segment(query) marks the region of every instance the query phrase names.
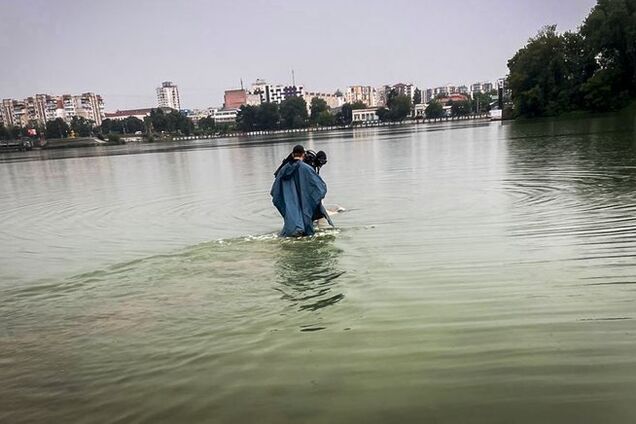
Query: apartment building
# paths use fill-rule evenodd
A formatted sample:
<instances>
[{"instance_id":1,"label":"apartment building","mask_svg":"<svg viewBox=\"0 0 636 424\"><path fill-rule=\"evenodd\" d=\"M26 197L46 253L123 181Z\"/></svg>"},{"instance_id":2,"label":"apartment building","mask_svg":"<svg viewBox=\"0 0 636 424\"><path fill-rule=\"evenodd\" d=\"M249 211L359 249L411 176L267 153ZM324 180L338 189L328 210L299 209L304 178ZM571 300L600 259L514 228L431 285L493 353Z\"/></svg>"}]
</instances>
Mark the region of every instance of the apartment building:
<instances>
[{"instance_id":1,"label":"apartment building","mask_svg":"<svg viewBox=\"0 0 636 424\"><path fill-rule=\"evenodd\" d=\"M87 92L76 96L70 95L54 96L46 94L40 94L20 100L12 99L3 99L0 109L0 114L6 126L26 126L33 120L41 125L60 117L69 123L75 115L95 122L99 126L104 118L104 105L102 97L91 92Z\"/></svg>"},{"instance_id":2,"label":"apartment building","mask_svg":"<svg viewBox=\"0 0 636 424\"><path fill-rule=\"evenodd\" d=\"M345 99L347 103L363 102L366 106L371 107L377 106L377 92L375 88L368 86L355 85L347 87L345 94Z\"/></svg>"},{"instance_id":3,"label":"apartment building","mask_svg":"<svg viewBox=\"0 0 636 424\"><path fill-rule=\"evenodd\" d=\"M341 107L344 103L344 97L339 95L327 93L315 92L305 92L304 96L309 106L312 99L317 98L321 99L325 101L328 107L333 108Z\"/></svg>"},{"instance_id":4,"label":"apartment building","mask_svg":"<svg viewBox=\"0 0 636 424\"><path fill-rule=\"evenodd\" d=\"M162 107L171 108L176 110L180 110L181 106L179 92L177 85L170 81L163 81L161 86L156 88L157 95L158 107Z\"/></svg>"}]
</instances>

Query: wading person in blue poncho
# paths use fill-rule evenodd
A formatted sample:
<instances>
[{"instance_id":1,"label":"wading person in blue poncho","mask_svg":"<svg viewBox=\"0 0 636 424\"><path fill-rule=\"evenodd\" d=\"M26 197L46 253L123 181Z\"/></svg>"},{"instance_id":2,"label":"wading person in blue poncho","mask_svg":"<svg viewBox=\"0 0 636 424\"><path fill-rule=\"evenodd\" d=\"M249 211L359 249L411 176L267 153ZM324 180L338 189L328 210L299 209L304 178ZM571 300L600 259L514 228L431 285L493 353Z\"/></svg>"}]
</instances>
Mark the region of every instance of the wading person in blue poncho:
<instances>
[{"instance_id":1,"label":"wading person in blue poncho","mask_svg":"<svg viewBox=\"0 0 636 424\"><path fill-rule=\"evenodd\" d=\"M322 203L327 191L326 184L314 169L303 161L305 153L303 146L298 145L293 148L290 160L286 159L279 169L275 173L275 180L271 189L271 193L273 203L284 219L284 225L280 235L287 237L310 236L314 234L313 220L324 217L333 225Z\"/></svg>"}]
</instances>

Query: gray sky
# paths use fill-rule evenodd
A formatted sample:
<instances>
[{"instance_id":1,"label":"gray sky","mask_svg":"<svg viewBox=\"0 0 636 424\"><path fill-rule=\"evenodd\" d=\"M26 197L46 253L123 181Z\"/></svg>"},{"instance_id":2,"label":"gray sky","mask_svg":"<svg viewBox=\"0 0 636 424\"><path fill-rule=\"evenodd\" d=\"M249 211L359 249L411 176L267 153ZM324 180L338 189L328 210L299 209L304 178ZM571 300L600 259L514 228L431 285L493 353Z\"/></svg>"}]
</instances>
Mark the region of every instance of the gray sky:
<instances>
[{"instance_id":1,"label":"gray sky","mask_svg":"<svg viewBox=\"0 0 636 424\"><path fill-rule=\"evenodd\" d=\"M296 82L311 90L332 92L347 85L360 84L377 86L385 83L412 82L423 88L451 83L456 84L495 79L506 74L508 59L546 24L557 24L560 31L576 29L596 2L592 0L364 0L280 1L128 0L124 1L38 0L0 0L0 98L22 98L38 93L60 94L93 91L103 95L107 110L156 106L155 88L164 80L172 80L179 86L183 108L194 108L221 105L224 88L238 88L241 76L247 86L258 77L274 83L290 83L290 69L295 69Z\"/></svg>"}]
</instances>

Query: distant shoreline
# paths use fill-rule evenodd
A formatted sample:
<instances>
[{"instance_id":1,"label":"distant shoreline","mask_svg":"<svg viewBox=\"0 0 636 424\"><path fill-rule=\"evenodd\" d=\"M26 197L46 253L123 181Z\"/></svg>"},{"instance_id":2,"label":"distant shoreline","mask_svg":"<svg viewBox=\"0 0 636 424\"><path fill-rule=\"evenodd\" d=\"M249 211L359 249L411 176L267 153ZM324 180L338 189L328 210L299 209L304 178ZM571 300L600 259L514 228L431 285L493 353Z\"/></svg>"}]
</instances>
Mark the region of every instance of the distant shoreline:
<instances>
[{"instance_id":1,"label":"distant shoreline","mask_svg":"<svg viewBox=\"0 0 636 424\"><path fill-rule=\"evenodd\" d=\"M235 137L248 137L266 135L271 135L301 133L333 131L364 128L395 127L409 125L418 125L434 123L465 121L474 120L493 121L487 113L480 115L473 115L461 117L449 117L421 119L414 119L392 122L382 122L376 121L338 126L311 127L294 129L253 131L249 132L232 132L223 134L180 136L173 136L170 141L181 141L203 139Z\"/></svg>"}]
</instances>

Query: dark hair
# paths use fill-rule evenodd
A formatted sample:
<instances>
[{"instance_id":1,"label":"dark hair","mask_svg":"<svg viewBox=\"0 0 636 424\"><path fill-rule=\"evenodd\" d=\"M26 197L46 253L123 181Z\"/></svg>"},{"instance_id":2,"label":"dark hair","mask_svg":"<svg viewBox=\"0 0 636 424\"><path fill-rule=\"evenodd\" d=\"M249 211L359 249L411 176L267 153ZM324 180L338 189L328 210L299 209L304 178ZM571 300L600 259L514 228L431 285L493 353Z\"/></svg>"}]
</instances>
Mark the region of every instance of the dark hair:
<instances>
[{"instance_id":1,"label":"dark hair","mask_svg":"<svg viewBox=\"0 0 636 424\"><path fill-rule=\"evenodd\" d=\"M305 153L305 150L303 146L301 145L297 145L293 147L292 154L295 156Z\"/></svg>"}]
</instances>

